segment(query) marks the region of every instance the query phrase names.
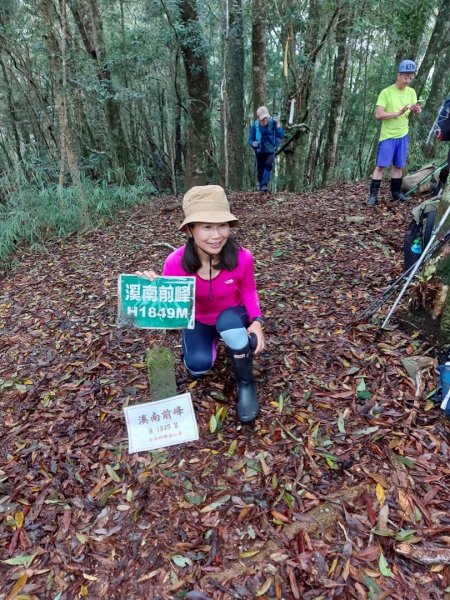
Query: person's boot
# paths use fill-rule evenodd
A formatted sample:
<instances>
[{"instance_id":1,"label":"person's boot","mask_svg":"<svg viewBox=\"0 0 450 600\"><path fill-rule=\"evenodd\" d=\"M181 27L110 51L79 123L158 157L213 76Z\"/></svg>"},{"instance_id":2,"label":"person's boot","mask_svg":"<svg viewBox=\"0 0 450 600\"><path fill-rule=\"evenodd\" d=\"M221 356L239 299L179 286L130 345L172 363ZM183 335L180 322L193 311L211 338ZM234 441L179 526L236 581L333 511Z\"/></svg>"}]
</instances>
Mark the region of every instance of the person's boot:
<instances>
[{"instance_id":1,"label":"person's boot","mask_svg":"<svg viewBox=\"0 0 450 600\"><path fill-rule=\"evenodd\" d=\"M443 193L445 188L449 173L448 168L445 168L440 172L438 184L437 188L435 192L435 196L441 196Z\"/></svg>"},{"instance_id":2,"label":"person's boot","mask_svg":"<svg viewBox=\"0 0 450 600\"><path fill-rule=\"evenodd\" d=\"M436 189L434 193L434 196L437 197L441 196L444 192L445 184L441 182L443 181L439 181Z\"/></svg>"},{"instance_id":3,"label":"person's boot","mask_svg":"<svg viewBox=\"0 0 450 600\"><path fill-rule=\"evenodd\" d=\"M373 179L371 181L369 197L367 202L369 206L374 206L377 204L378 200L378 195L381 183L381 180L377 180Z\"/></svg>"},{"instance_id":4,"label":"person's boot","mask_svg":"<svg viewBox=\"0 0 450 600\"><path fill-rule=\"evenodd\" d=\"M392 198L393 200L397 200L401 202L407 201L409 196L405 196L402 192L402 178L391 178L391 192Z\"/></svg>"},{"instance_id":5,"label":"person's boot","mask_svg":"<svg viewBox=\"0 0 450 600\"><path fill-rule=\"evenodd\" d=\"M236 410L239 420L246 423L255 420L259 413L259 406L256 394L256 386L253 374L253 362L251 349L249 343L245 347L239 350L228 349L232 362L237 391L237 403Z\"/></svg>"}]
</instances>

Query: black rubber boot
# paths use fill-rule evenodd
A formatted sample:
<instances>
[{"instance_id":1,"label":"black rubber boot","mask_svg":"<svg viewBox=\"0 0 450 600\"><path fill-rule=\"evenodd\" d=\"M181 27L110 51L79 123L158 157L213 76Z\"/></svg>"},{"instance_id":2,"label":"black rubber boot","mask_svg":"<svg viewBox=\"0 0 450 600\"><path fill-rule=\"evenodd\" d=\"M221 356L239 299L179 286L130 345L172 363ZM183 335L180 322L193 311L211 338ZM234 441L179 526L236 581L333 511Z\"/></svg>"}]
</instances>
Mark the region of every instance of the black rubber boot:
<instances>
[{"instance_id":1,"label":"black rubber boot","mask_svg":"<svg viewBox=\"0 0 450 600\"><path fill-rule=\"evenodd\" d=\"M256 394L256 387L253 375L253 364L252 353L249 345L246 345L242 350L236 350L228 349L232 362L237 389L237 405L236 409L239 420L246 423L255 420L259 413L259 406Z\"/></svg>"},{"instance_id":2,"label":"black rubber boot","mask_svg":"<svg viewBox=\"0 0 450 600\"><path fill-rule=\"evenodd\" d=\"M434 197L438 197L442 195L444 190L445 184L443 184L440 180L433 191L433 195Z\"/></svg>"},{"instance_id":3,"label":"black rubber boot","mask_svg":"<svg viewBox=\"0 0 450 600\"><path fill-rule=\"evenodd\" d=\"M403 202L408 200L408 197L403 194L402 191L402 178L391 178L391 190L392 198L393 200L397 200Z\"/></svg>"},{"instance_id":4,"label":"black rubber boot","mask_svg":"<svg viewBox=\"0 0 450 600\"><path fill-rule=\"evenodd\" d=\"M449 173L449 169L447 165L445 168L441 170L439 177L439 180L437 189L435 193L436 196L440 196L443 192L448 178Z\"/></svg>"},{"instance_id":5,"label":"black rubber boot","mask_svg":"<svg viewBox=\"0 0 450 600\"><path fill-rule=\"evenodd\" d=\"M381 180L376 180L372 179L371 182L369 199L368 200L368 205L370 206L374 206L377 204L378 200L378 195L381 183Z\"/></svg>"}]
</instances>

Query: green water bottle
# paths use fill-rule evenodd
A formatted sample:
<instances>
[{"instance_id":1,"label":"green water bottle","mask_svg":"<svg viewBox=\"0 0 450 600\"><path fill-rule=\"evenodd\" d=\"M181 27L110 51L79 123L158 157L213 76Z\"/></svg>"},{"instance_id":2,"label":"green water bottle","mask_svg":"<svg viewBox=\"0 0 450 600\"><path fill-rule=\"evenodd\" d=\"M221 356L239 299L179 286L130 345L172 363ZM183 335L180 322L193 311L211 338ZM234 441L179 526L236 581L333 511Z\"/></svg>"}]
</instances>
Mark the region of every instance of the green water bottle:
<instances>
[{"instance_id":1,"label":"green water bottle","mask_svg":"<svg viewBox=\"0 0 450 600\"><path fill-rule=\"evenodd\" d=\"M420 237L416 237L414 240L412 245L411 246L411 251L415 254L420 255L422 252L422 242Z\"/></svg>"}]
</instances>

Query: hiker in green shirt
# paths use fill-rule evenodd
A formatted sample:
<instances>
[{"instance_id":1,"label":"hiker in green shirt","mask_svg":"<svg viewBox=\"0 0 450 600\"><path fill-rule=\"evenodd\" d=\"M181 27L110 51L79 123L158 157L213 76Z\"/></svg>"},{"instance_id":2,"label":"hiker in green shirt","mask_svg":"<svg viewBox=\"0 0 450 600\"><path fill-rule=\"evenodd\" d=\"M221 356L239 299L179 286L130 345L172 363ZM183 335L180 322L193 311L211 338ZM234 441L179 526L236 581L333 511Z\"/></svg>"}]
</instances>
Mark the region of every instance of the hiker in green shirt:
<instances>
[{"instance_id":1,"label":"hiker in green shirt","mask_svg":"<svg viewBox=\"0 0 450 600\"><path fill-rule=\"evenodd\" d=\"M378 194L384 170L392 165L391 176L391 192L393 200L405 201L407 197L402 194L402 170L406 163L408 144L409 116L411 112L419 114L421 110L414 88L408 87L416 71L416 63L411 60L402 60L399 65L395 83L381 91L376 102L375 115L376 119L382 121L375 168L373 172L368 203L371 207L378 203Z\"/></svg>"}]
</instances>

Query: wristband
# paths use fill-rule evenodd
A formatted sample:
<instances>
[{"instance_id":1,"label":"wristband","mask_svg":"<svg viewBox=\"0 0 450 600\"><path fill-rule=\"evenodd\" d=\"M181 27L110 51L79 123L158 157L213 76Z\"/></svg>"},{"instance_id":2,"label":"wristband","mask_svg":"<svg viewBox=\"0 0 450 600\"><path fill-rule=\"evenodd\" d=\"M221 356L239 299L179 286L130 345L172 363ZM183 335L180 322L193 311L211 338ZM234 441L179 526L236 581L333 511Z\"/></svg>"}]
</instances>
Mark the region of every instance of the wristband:
<instances>
[{"instance_id":1,"label":"wristband","mask_svg":"<svg viewBox=\"0 0 450 600\"><path fill-rule=\"evenodd\" d=\"M263 317L261 316L256 316L258 317L254 317L251 321L251 323L258 322L262 325L263 327L265 322Z\"/></svg>"}]
</instances>

